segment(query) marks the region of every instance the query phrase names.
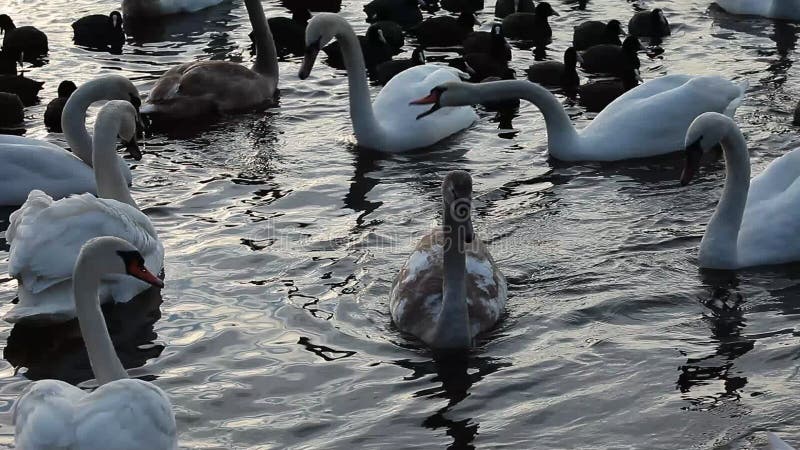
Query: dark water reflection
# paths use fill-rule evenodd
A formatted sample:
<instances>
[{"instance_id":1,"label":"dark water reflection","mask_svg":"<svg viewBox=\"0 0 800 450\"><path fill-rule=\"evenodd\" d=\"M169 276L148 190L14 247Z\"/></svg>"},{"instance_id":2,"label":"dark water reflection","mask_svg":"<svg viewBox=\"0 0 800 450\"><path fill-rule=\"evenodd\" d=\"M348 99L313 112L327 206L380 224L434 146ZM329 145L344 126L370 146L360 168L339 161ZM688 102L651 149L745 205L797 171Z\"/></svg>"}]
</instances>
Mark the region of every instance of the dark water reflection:
<instances>
[{"instance_id":1,"label":"dark water reflection","mask_svg":"<svg viewBox=\"0 0 800 450\"><path fill-rule=\"evenodd\" d=\"M683 163L681 154L621 164L568 164L548 159L543 116L528 103L500 113L480 107L478 123L423 153L376 156L354 146L348 116L345 74L319 63L306 83L296 79L300 58L281 60L280 105L265 111L154 128L144 144L145 158L133 165L133 195L151 219L166 247L166 286L160 298L145 298L106 311L116 347L133 375L151 379L171 396L184 446L192 448L597 448L763 448L765 429L800 437L800 420L796 408L800 282L798 265L727 272L697 271L696 250L720 193L724 177L722 161L707 161L694 184L682 188L677 181ZM418 238L439 220L441 176L453 169L469 170L475 178L475 224L509 281L511 294L506 320L465 360L437 359L391 326L386 299L394 276ZM715 73L750 82L750 93L737 115L749 142L754 175L775 158L800 144L798 129L789 125L798 98L798 24L729 16L701 0L672 0L660 3L673 26L673 34L641 56L643 79L671 73ZM9 14L48 32L51 50L47 64L29 69L29 76L46 82L41 104L26 109L27 134L63 145L63 136L46 132L41 123L44 107L63 77L79 83L104 73L123 73L146 94L167 67L195 59L222 59L251 63L248 17L240 1L229 1L196 15L170 18L133 29L120 56L74 47L69 24L79 16L118 8L116 0L11 3ZM0 326L5 361L0 361L0 411L7 411L30 379L53 377L78 382L91 377L75 323L47 330ZM649 2L607 2L554 1L561 15L550 20L555 35L545 57L560 60L572 37L572 27L585 20L627 20L636 10L657 7ZM8 248L0 235L0 315L9 308L17 284L6 277ZM362 35L366 29L361 1L345 2L342 13ZM521 78L535 56L516 42L511 67ZM583 128L594 117L557 92L575 125ZM0 446L11 447L14 435L8 415L0 415ZM290 16L278 0L263 2L269 16ZM429 59L446 64L458 56L452 52L432 53ZM478 19L491 21L493 9L488 0ZM11 209L0 209L0 230L5 230ZM402 58L410 55L414 41L408 41Z\"/></svg>"}]
</instances>

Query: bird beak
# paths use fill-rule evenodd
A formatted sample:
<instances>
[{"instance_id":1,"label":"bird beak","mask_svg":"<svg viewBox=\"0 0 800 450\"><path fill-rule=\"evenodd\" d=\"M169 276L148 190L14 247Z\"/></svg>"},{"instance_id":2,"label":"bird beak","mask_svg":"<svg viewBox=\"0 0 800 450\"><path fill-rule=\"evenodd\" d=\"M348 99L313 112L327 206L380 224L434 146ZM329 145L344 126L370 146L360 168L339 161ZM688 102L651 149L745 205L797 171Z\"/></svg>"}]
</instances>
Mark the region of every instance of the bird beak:
<instances>
[{"instance_id":1,"label":"bird beak","mask_svg":"<svg viewBox=\"0 0 800 450\"><path fill-rule=\"evenodd\" d=\"M318 54L320 50L320 42L318 39L317 41L307 46L302 64L300 69L298 75L301 80L307 79L313 67Z\"/></svg>"},{"instance_id":2,"label":"bird beak","mask_svg":"<svg viewBox=\"0 0 800 450\"><path fill-rule=\"evenodd\" d=\"M688 185L699 167L703 153L699 139L688 146L685 151L685 164L680 181L682 186Z\"/></svg>"},{"instance_id":3,"label":"bird beak","mask_svg":"<svg viewBox=\"0 0 800 450\"><path fill-rule=\"evenodd\" d=\"M464 239L465 243L472 243L474 239L474 231L473 224L471 218L464 223Z\"/></svg>"},{"instance_id":4,"label":"bird beak","mask_svg":"<svg viewBox=\"0 0 800 450\"><path fill-rule=\"evenodd\" d=\"M437 111L441 106L439 102L441 93L437 90L433 90L429 95L419 99L410 102L409 105L426 105L431 104L433 105L430 109L419 114L416 118L418 120Z\"/></svg>"},{"instance_id":5,"label":"bird beak","mask_svg":"<svg viewBox=\"0 0 800 450\"><path fill-rule=\"evenodd\" d=\"M137 142L136 137L133 137L129 142L125 143L125 149L134 160L139 161L142 159L142 154Z\"/></svg>"},{"instance_id":6,"label":"bird beak","mask_svg":"<svg viewBox=\"0 0 800 450\"><path fill-rule=\"evenodd\" d=\"M145 266L140 266L135 268L129 268L128 273L132 276L145 282L153 286L160 288L164 288L164 282L159 278L150 272Z\"/></svg>"}]
</instances>

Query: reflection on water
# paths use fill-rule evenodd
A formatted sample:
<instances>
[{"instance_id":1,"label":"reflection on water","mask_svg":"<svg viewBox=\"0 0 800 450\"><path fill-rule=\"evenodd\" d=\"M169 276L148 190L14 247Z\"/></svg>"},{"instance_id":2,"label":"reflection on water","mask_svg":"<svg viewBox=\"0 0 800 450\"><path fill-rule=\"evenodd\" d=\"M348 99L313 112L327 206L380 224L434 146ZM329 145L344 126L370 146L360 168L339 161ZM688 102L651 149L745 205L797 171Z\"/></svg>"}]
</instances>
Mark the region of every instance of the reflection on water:
<instances>
[{"instance_id":1,"label":"reflection on water","mask_svg":"<svg viewBox=\"0 0 800 450\"><path fill-rule=\"evenodd\" d=\"M75 384L94 378L77 319L65 323L51 326L15 325L9 335L3 356L15 369L32 381L43 379L56 379ZM157 335L153 326L161 317L160 306L162 302L160 291L155 289L149 289L127 303L104 305L103 310L109 332L116 351L123 366L127 369L141 367L149 360L159 357L164 348L163 344L156 344Z\"/></svg>"}]
</instances>

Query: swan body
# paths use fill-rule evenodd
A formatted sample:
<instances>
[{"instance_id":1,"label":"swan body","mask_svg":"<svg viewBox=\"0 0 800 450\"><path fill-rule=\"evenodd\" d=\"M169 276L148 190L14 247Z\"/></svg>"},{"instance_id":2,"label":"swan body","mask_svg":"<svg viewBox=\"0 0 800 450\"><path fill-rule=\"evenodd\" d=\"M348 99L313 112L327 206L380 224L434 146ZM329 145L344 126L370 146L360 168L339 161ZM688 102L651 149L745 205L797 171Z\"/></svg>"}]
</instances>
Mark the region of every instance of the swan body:
<instances>
[{"instance_id":1,"label":"swan body","mask_svg":"<svg viewBox=\"0 0 800 450\"><path fill-rule=\"evenodd\" d=\"M704 151L708 151L719 142L722 146L726 165L725 186L715 212L708 225L700 245L698 259L701 267L720 269L732 269L754 266L786 263L800 260L800 243L796 238L796 232L800 224L800 211L795 207L800 200L800 149L796 149L772 161L763 172L751 180L749 154L744 137L735 122L724 114L706 113L697 118L688 129L685 140L687 163L681 180L684 185L690 181Z\"/></svg>"},{"instance_id":2,"label":"swan body","mask_svg":"<svg viewBox=\"0 0 800 450\"><path fill-rule=\"evenodd\" d=\"M800 0L715 0L716 3L727 12L732 14L761 16L767 18L800 21Z\"/></svg>"},{"instance_id":3,"label":"swan body","mask_svg":"<svg viewBox=\"0 0 800 450\"><path fill-rule=\"evenodd\" d=\"M308 50L299 75L303 80L308 77L320 47L335 36L340 42L347 69L350 93L350 112L356 139L360 146L388 153L397 153L427 147L469 126L478 119L471 107L456 108L450 111L437 111L425 121L416 121L417 115L424 112L425 108L409 105L409 101L430 91L432 87L447 81L458 80L460 72L455 69L427 64L412 67L394 76L383 88L371 104L364 62L355 33L345 19L334 14L320 13L309 22L306 37Z\"/></svg>"},{"instance_id":4,"label":"swan body","mask_svg":"<svg viewBox=\"0 0 800 450\"><path fill-rule=\"evenodd\" d=\"M164 285L142 265L141 256L131 244L117 238L101 237L88 242L82 249L75 268L74 301L79 312L79 323L87 348L94 373L101 386L91 394L60 380L42 380L32 383L23 393L12 408L16 448L24 450L67 449L75 450L104 449L132 450L177 449L177 431L170 401L166 394L156 386L138 379L129 379L116 354L97 301L97 286L102 274L133 278L131 274L144 282L160 286Z\"/></svg>"},{"instance_id":5,"label":"swan body","mask_svg":"<svg viewBox=\"0 0 800 450\"><path fill-rule=\"evenodd\" d=\"M85 128L86 112L89 106L96 101L105 100L128 100L138 104L139 96L136 87L125 77L113 75L98 78L84 84L69 97L63 111L61 124L72 153L56 145L36 139L6 135L0 135L0 205L20 205L26 201L29 192L36 189L43 191L55 199L61 198L74 193L96 193L97 190L92 169L92 138ZM127 183L131 183L131 174L127 164L122 158L117 157L117 163Z\"/></svg>"},{"instance_id":6,"label":"swan body","mask_svg":"<svg viewBox=\"0 0 800 450\"><path fill-rule=\"evenodd\" d=\"M504 310L507 297L507 283L484 244L474 235L470 215L470 205L472 188L470 175L462 171L453 171L445 179L442 190L444 198L444 226L423 237L400 271L390 292L390 311L393 321L400 329L417 337L436 350L461 350L468 349L477 335L494 327Z\"/></svg>"},{"instance_id":7,"label":"swan body","mask_svg":"<svg viewBox=\"0 0 800 450\"><path fill-rule=\"evenodd\" d=\"M165 119L183 119L212 114L245 110L268 105L274 102L278 91L278 75L277 52L260 0L244 0L253 29L253 38L256 50L256 60L252 68L247 68L237 63L226 61L197 61L179 65L168 70L157 82L151 92L147 103L142 109L142 113Z\"/></svg>"},{"instance_id":8,"label":"swan body","mask_svg":"<svg viewBox=\"0 0 800 450\"><path fill-rule=\"evenodd\" d=\"M702 113L709 111L724 112L731 117L742 100L746 89L746 83L739 85L718 76L669 75L649 81L630 90L615 100L599 113L588 126L579 131L575 129L559 101L553 94L536 84L525 81L502 81L472 85L461 83L449 83L438 86L425 103L441 106L458 106L512 98L526 99L536 105L544 115L547 129L549 154L554 158L566 161L612 161L656 156L677 151L683 148L686 131L693 120Z\"/></svg>"},{"instance_id":9,"label":"swan body","mask_svg":"<svg viewBox=\"0 0 800 450\"><path fill-rule=\"evenodd\" d=\"M130 139L135 132L135 110L129 102L111 101L101 109L95 128L95 175L99 198L87 193L55 201L43 192L36 190L30 192L27 200L18 210L11 214L6 239L10 245L9 274L18 281L18 302L3 318L9 322L53 322L69 320L76 315L69 292L72 286L72 270L81 247L89 240L98 236L111 235L124 239L134 245L145 257L149 266L160 271L163 267L164 249L150 220L139 211L116 164L115 142L118 133ZM128 277L108 275L99 287L101 301L126 302L150 286L145 283Z\"/></svg>"},{"instance_id":10,"label":"swan body","mask_svg":"<svg viewBox=\"0 0 800 450\"><path fill-rule=\"evenodd\" d=\"M221 3L225 0L123 0L122 5L123 15L127 18L137 19L140 18L151 18L168 15L184 13L192 13Z\"/></svg>"},{"instance_id":11,"label":"swan body","mask_svg":"<svg viewBox=\"0 0 800 450\"><path fill-rule=\"evenodd\" d=\"M794 450L794 447L792 447L772 432L767 433L769 446L769 450Z\"/></svg>"}]
</instances>

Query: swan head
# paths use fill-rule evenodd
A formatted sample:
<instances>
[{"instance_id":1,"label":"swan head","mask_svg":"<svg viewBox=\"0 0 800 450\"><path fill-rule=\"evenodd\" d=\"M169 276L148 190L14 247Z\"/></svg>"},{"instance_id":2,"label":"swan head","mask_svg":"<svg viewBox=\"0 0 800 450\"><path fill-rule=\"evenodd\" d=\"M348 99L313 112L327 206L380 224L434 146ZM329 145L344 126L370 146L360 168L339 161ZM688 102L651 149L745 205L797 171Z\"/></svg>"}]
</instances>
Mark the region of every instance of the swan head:
<instances>
[{"instance_id":1,"label":"swan head","mask_svg":"<svg viewBox=\"0 0 800 450\"><path fill-rule=\"evenodd\" d=\"M333 13L320 13L313 17L309 22L306 29L306 48L303 62L299 71L298 75L300 79L305 80L309 75L315 63L319 51L331 41L336 36L338 22L345 20Z\"/></svg>"},{"instance_id":2,"label":"swan head","mask_svg":"<svg viewBox=\"0 0 800 450\"><path fill-rule=\"evenodd\" d=\"M433 88L427 96L410 102L411 105L433 105L430 109L418 115L417 120L433 113L442 107L463 106L480 102L476 100L475 94L470 84L456 81L448 81Z\"/></svg>"},{"instance_id":3,"label":"swan head","mask_svg":"<svg viewBox=\"0 0 800 450\"><path fill-rule=\"evenodd\" d=\"M700 165L703 155L708 151L712 149L720 143L730 130L731 119L723 114L712 112L706 112L697 117L688 128L685 139L685 163L681 178L681 185L686 185L690 182Z\"/></svg>"},{"instance_id":4,"label":"swan head","mask_svg":"<svg viewBox=\"0 0 800 450\"><path fill-rule=\"evenodd\" d=\"M474 231L471 218L472 198L472 179L469 173L465 171L451 171L446 176L442 184L442 191L443 201L445 208L445 213L448 217L444 218L445 226L458 227L456 236L460 239L462 236L465 243L471 243L474 238Z\"/></svg>"},{"instance_id":5,"label":"swan head","mask_svg":"<svg viewBox=\"0 0 800 450\"><path fill-rule=\"evenodd\" d=\"M142 154L137 141L138 130L141 126L138 111L132 103L120 100L112 100L102 107L98 114L98 121L95 126L105 126L106 120L100 122L99 118L114 117L110 120L118 120L119 126L118 137L125 147L127 152L136 160L141 160Z\"/></svg>"},{"instance_id":6,"label":"swan head","mask_svg":"<svg viewBox=\"0 0 800 450\"><path fill-rule=\"evenodd\" d=\"M89 263L99 271L108 274L117 274L128 275L160 288L164 286L164 282L146 268L144 259L141 254L133 245L122 239L115 237L105 236L91 239L82 246L76 266L76 272L79 265Z\"/></svg>"}]
</instances>

